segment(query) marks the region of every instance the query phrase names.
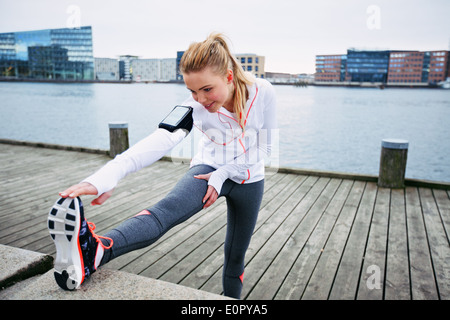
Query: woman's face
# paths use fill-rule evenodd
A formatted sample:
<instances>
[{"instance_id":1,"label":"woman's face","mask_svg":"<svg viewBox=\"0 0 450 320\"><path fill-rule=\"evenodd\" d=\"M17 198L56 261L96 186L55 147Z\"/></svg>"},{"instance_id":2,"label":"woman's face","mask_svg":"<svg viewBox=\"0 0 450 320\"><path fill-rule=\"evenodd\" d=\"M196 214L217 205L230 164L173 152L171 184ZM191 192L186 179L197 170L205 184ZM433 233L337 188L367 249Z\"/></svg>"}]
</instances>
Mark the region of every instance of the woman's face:
<instances>
[{"instance_id":1,"label":"woman's face","mask_svg":"<svg viewBox=\"0 0 450 320\"><path fill-rule=\"evenodd\" d=\"M211 113L217 112L223 105L228 111L233 112L233 107L232 100L234 87L232 81L233 74L232 70L228 70L227 76L220 76L213 72L209 66L202 71L183 74L185 84L192 93L193 99L201 104Z\"/></svg>"}]
</instances>

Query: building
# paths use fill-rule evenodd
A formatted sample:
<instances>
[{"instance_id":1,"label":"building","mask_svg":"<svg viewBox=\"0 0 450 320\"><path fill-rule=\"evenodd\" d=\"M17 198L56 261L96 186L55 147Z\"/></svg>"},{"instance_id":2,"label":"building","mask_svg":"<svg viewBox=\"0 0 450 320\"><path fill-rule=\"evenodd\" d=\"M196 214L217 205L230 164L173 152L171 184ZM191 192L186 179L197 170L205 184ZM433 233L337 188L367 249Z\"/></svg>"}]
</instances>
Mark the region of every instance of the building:
<instances>
[{"instance_id":1,"label":"building","mask_svg":"<svg viewBox=\"0 0 450 320\"><path fill-rule=\"evenodd\" d=\"M316 55L316 72L314 76L315 81L320 82L363 82L397 84L429 84L434 85L447 79L450 75L449 51L402 51L398 50L394 51L374 51L349 49L346 55Z\"/></svg>"},{"instance_id":2,"label":"building","mask_svg":"<svg viewBox=\"0 0 450 320\"><path fill-rule=\"evenodd\" d=\"M263 56L259 56L255 54L235 54L236 58L240 63L245 71L251 72L255 77L260 78L265 78L265 57Z\"/></svg>"},{"instance_id":3,"label":"building","mask_svg":"<svg viewBox=\"0 0 450 320\"><path fill-rule=\"evenodd\" d=\"M416 83L427 82L422 80L422 73L424 58L424 53L416 51L397 51L390 54L389 64L388 79L387 83Z\"/></svg>"},{"instance_id":4,"label":"building","mask_svg":"<svg viewBox=\"0 0 450 320\"><path fill-rule=\"evenodd\" d=\"M183 76L180 72L180 65L181 59L184 53L184 51L177 51L176 66L176 81L181 82L183 82Z\"/></svg>"},{"instance_id":5,"label":"building","mask_svg":"<svg viewBox=\"0 0 450 320\"><path fill-rule=\"evenodd\" d=\"M130 63L132 68L133 80L136 81L155 81L158 79L160 72L160 64L159 59L133 59Z\"/></svg>"},{"instance_id":6,"label":"building","mask_svg":"<svg viewBox=\"0 0 450 320\"><path fill-rule=\"evenodd\" d=\"M158 81L164 82L175 81L177 77L177 72L176 67L177 63L176 62L176 58L166 58L164 59L160 59L160 72L159 76Z\"/></svg>"},{"instance_id":7,"label":"building","mask_svg":"<svg viewBox=\"0 0 450 320\"><path fill-rule=\"evenodd\" d=\"M95 79L97 80L114 81L119 80L119 62L117 59L107 58L95 58Z\"/></svg>"},{"instance_id":8,"label":"building","mask_svg":"<svg viewBox=\"0 0 450 320\"><path fill-rule=\"evenodd\" d=\"M450 77L450 72L449 51L429 51L424 53L423 77L425 80L428 76L428 83L435 84L445 80Z\"/></svg>"},{"instance_id":9,"label":"building","mask_svg":"<svg viewBox=\"0 0 450 320\"><path fill-rule=\"evenodd\" d=\"M344 81L346 76L347 56L345 55L320 55L316 57L316 72L315 81L330 82L337 82Z\"/></svg>"},{"instance_id":10,"label":"building","mask_svg":"<svg viewBox=\"0 0 450 320\"><path fill-rule=\"evenodd\" d=\"M135 59L131 60L132 75L133 75L132 79L135 81L151 81L168 82L176 80L176 59L169 58L167 59Z\"/></svg>"},{"instance_id":11,"label":"building","mask_svg":"<svg viewBox=\"0 0 450 320\"><path fill-rule=\"evenodd\" d=\"M389 61L390 51L373 51L350 49L347 52L346 81L357 82L386 83L388 77Z\"/></svg>"},{"instance_id":12,"label":"building","mask_svg":"<svg viewBox=\"0 0 450 320\"><path fill-rule=\"evenodd\" d=\"M266 72L265 75L265 79L270 82L274 84L306 84L313 83L314 81L314 75L308 74L302 73L304 74L294 74L284 73L270 72Z\"/></svg>"},{"instance_id":13,"label":"building","mask_svg":"<svg viewBox=\"0 0 450 320\"><path fill-rule=\"evenodd\" d=\"M94 80L94 62L92 44L92 31L90 25L78 28L48 29L44 30L4 33L0 33L0 77L5 77L21 79L41 79L64 80Z\"/></svg>"},{"instance_id":14,"label":"building","mask_svg":"<svg viewBox=\"0 0 450 320\"><path fill-rule=\"evenodd\" d=\"M133 72L131 63L133 62L131 61L139 58L137 56L127 55L123 55L119 57L119 79L125 81L130 81L132 80Z\"/></svg>"}]
</instances>

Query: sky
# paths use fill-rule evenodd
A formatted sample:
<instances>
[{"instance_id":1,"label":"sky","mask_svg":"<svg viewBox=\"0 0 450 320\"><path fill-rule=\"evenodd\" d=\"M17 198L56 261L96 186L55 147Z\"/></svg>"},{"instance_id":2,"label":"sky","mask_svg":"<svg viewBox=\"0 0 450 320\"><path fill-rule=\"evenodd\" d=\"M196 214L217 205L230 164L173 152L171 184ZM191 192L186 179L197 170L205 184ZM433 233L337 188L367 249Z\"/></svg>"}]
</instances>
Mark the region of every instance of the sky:
<instances>
[{"instance_id":1,"label":"sky","mask_svg":"<svg viewBox=\"0 0 450 320\"><path fill-rule=\"evenodd\" d=\"M0 33L83 26L92 26L94 57L106 57L115 58L121 55L134 55L144 58L176 58L176 52L186 50L190 43L204 40L212 32L222 32L228 37L233 53L254 53L265 57L265 72L315 73L315 56L322 54L345 54L349 48L403 50L450 50L450 0L308 0L126 0L0 0Z\"/></svg>"}]
</instances>

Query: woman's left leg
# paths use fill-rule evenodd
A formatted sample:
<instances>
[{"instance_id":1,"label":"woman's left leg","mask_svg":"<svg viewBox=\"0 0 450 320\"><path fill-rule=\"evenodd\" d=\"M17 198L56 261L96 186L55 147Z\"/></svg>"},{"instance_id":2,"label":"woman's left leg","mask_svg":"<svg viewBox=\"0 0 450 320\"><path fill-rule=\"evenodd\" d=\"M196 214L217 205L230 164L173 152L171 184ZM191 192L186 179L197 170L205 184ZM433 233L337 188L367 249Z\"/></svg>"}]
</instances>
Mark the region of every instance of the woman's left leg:
<instances>
[{"instance_id":1,"label":"woman's left leg","mask_svg":"<svg viewBox=\"0 0 450 320\"><path fill-rule=\"evenodd\" d=\"M227 218L227 230L225 242L225 255L223 273L223 283L224 295L239 299L242 291L244 270L244 264L245 254L249 245L256 223L262 199L264 188L264 180L249 184L240 185L227 180L223 188L224 189L228 207Z\"/></svg>"}]
</instances>

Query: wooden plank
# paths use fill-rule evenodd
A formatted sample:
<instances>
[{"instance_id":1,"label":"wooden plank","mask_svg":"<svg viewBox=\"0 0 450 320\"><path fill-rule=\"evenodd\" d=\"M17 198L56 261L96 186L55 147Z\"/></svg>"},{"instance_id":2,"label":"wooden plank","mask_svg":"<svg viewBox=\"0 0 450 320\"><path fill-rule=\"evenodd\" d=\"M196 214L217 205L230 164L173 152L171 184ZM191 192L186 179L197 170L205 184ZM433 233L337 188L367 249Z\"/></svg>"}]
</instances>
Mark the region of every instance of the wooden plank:
<instances>
[{"instance_id":1,"label":"wooden plank","mask_svg":"<svg viewBox=\"0 0 450 320\"><path fill-rule=\"evenodd\" d=\"M226 219L223 215L220 220L221 224L216 224L216 228L214 228L212 234L209 234L207 238L203 241L198 243L197 247L193 248L193 250L177 261L170 268L166 268L158 278L159 279L175 283L179 283L197 268L202 265L203 261L207 260L212 255L216 252L221 252L223 249L223 240L225 239L226 229ZM197 234L207 234L203 230ZM217 270L217 269L210 273L210 277ZM185 249L187 244L183 243L183 249ZM158 261L163 261L161 265L164 265L164 260L162 259ZM185 283L187 287L193 285ZM220 262L222 262L223 256Z\"/></svg>"},{"instance_id":2,"label":"wooden plank","mask_svg":"<svg viewBox=\"0 0 450 320\"><path fill-rule=\"evenodd\" d=\"M13 233L6 238L8 244L25 248L31 250L37 250L41 247L45 247L45 243L49 244L48 234L46 218L49 209L53 204L57 197L52 197L45 209L38 218L33 221L37 222L33 226L28 228L26 237L17 233ZM120 216L125 214L132 215L138 213L135 211L127 212L126 207L129 204L126 202L114 203L114 197L102 206L96 207L94 208L98 210L92 210L93 208L86 208L86 213L87 219L92 221L101 227L102 223L97 216L103 211L108 210L108 223L114 223ZM131 202L136 199L140 198L139 192L128 197L127 200ZM159 186L158 189L162 192L165 190ZM98 229L101 233L101 228ZM86 207L86 201L84 206ZM118 210L115 213L114 210Z\"/></svg>"},{"instance_id":3,"label":"wooden plank","mask_svg":"<svg viewBox=\"0 0 450 320\"><path fill-rule=\"evenodd\" d=\"M377 194L372 220L370 226L370 231L364 258L364 262L356 299L367 300L382 300L384 297L384 280L388 231L389 210L390 200L390 189L386 188L379 188Z\"/></svg>"},{"instance_id":4,"label":"wooden plank","mask_svg":"<svg viewBox=\"0 0 450 320\"><path fill-rule=\"evenodd\" d=\"M277 194L273 195L268 203L259 213L258 219L253 236L246 254L246 260L245 273L247 274L244 278L244 286L249 285L248 275L253 273L252 271L247 269L248 264L259 251L278 227L277 223L271 223L278 218L278 210L283 207L284 203L290 196L293 190L300 189L300 196L301 198L308 193L318 179L317 177L308 177L306 180L304 176L299 176L287 185ZM202 286L202 290L215 293L222 293L222 288L221 281L222 275L222 270L220 269ZM289 202L285 205L289 206L291 202ZM280 215L283 214L281 210Z\"/></svg>"},{"instance_id":5,"label":"wooden plank","mask_svg":"<svg viewBox=\"0 0 450 320\"><path fill-rule=\"evenodd\" d=\"M2 218L1 222L9 225L10 227L8 231L14 233L20 230L20 229L15 230L10 228L19 224L18 228L21 226L25 228L35 224L42 218L44 212L48 211L58 197L57 192L58 189L53 188L50 190L43 190L42 193L37 193L34 197L30 194L31 199L27 201L17 202L16 208L10 216ZM83 202L88 205L90 201L94 197L89 196L87 197L83 197ZM111 199L116 199L121 200L117 193L121 193L116 191ZM31 212L27 212L30 207L34 209ZM108 201L105 205L106 206L112 201ZM3 234L3 228L0 232L0 235ZM87 198L89 201L85 201Z\"/></svg>"},{"instance_id":6,"label":"wooden plank","mask_svg":"<svg viewBox=\"0 0 450 320\"><path fill-rule=\"evenodd\" d=\"M327 300L331 290L338 265L346 244L350 230L354 220L366 183L361 181L355 181L348 197L326 243L314 270L301 297L297 298L308 300Z\"/></svg>"},{"instance_id":7,"label":"wooden plank","mask_svg":"<svg viewBox=\"0 0 450 320\"><path fill-rule=\"evenodd\" d=\"M271 223L276 227L266 241L257 254L247 263L246 270L245 282L247 285L243 288L242 295L245 298L251 290L249 289L254 287L266 270L271 265L272 261L281 249L283 245L289 238L289 236L300 222L308 223L303 221L319 196L323 193L330 180L327 178L319 178L309 192L301 198L295 193L288 199L295 204L291 207L281 206L276 215L276 219ZM268 299L265 297L255 296L250 299ZM279 283L284 277L284 275L280 275ZM272 282L270 286L276 286L276 282ZM297 190L301 194L301 190ZM286 200L285 204L289 203Z\"/></svg>"},{"instance_id":8,"label":"wooden plank","mask_svg":"<svg viewBox=\"0 0 450 320\"><path fill-rule=\"evenodd\" d=\"M407 234L405 208L404 197L404 193L403 189L392 189L391 194L391 199L389 225L389 229L387 253L385 291L385 299L390 300L400 300L411 299L410 288L410 280L408 254Z\"/></svg>"},{"instance_id":9,"label":"wooden plank","mask_svg":"<svg viewBox=\"0 0 450 320\"><path fill-rule=\"evenodd\" d=\"M218 271L218 270L222 270L224 256L223 251L223 240L219 247L215 250L199 265L183 278L178 284L190 287L199 289L203 287ZM222 291L220 289L220 294Z\"/></svg>"},{"instance_id":10,"label":"wooden plank","mask_svg":"<svg viewBox=\"0 0 450 320\"><path fill-rule=\"evenodd\" d=\"M306 243L301 242L302 232L296 232L292 235L290 241L284 246L291 249L285 249L279 256L279 261L290 258L285 256L294 251L299 253L294 257L295 261L285 278L274 298L278 300L286 300L299 299L304 291L311 275L320 256L339 215L353 185L353 181L349 180L344 180L339 187L318 223Z\"/></svg>"},{"instance_id":11,"label":"wooden plank","mask_svg":"<svg viewBox=\"0 0 450 320\"><path fill-rule=\"evenodd\" d=\"M90 221L96 223L97 228L95 233L102 234L106 222L107 226L107 230L111 229L114 225L119 223L121 220L133 215L142 210L144 205L139 203L139 199L148 199L141 193L133 193L125 199L127 200L118 203L114 201L114 197L108 200L107 204L113 208L105 213L106 207L100 206L93 207L89 206L89 202L85 202L86 211L86 218ZM47 239L48 233L46 226L37 233L33 234L33 236L36 240L32 244L25 247L31 250L35 250L44 245L40 239ZM161 186L157 188L158 192L155 197L166 191L171 187L171 183L164 181ZM147 189L145 192L149 192Z\"/></svg>"},{"instance_id":12,"label":"wooden plank","mask_svg":"<svg viewBox=\"0 0 450 320\"><path fill-rule=\"evenodd\" d=\"M268 242L262 249L258 256L253 259L254 269L259 268L263 274L258 276L259 280L256 284L243 290L244 296L248 299L257 300L266 299L273 299L299 254L299 247L302 248L327 208L341 182L339 179L334 179L329 182L321 178L315 186L302 200L286 219ZM264 264L269 266L264 271ZM322 181L322 186L318 183ZM293 242L298 245L293 246Z\"/></svg>"},{"instance_id":13,"label":"wooden plank","mask_svg":"<svg viewBox=\"0 0 450 320\"><path fill-rule=\"evenodd\" d=\"M53 190L54 194L54 199L56 200L58 196L57 193L57 191L59 191L64 188L68 187L70 184L68 183L63 185L61 182L58 182L58 185L61 185L61 188L60 188ZM66 175L60 173L60 177L56 178L54 176L52 180L57 180L61 181L62 180L67 180L62 178ZM72 184L77 182L81 179L87 176L87 174L85 174L73 181L70 181ZM21 202L17 203L16 204L17 208L21 209L21 204L23 208L23 206ZM38 192L35 197L37 199L34 201L39 201L40 197L39 196L37 196L41 194ZM30 201L26 201L25 206L31 203ZM50 190L46 191L49 193L52 191ZM90 172L94 171L91 168ZM24 200L27 199L25 196ZM60 170L63 172L64 172L64 170ZM77 170L72 170L75 171L79 171ZM45 192L42 193L45 195Z\"/></svg>"},{"instance_id":14,"label":"wooden plank","mask_svg":"<svg viewBox=\"0 0 450 320\"><path fill-rule=\"evenodd\" d=\"M437 290L429 248L419 196L417 188L408 187L405 191L406 197L406 208L408 231L408 243L411 278L411 289L412 299L421 300L434 300L439 298Z\"/></svg>"},{"instance_id":15,"label":"wooden plank","mask_svg":"<svg viewBox=\"0 0 450 320\"><path fill-rule=\"evenodd\" d=\"M87 171L87 164L95 164L99 165L103 162L100 158L95 161L87 161L81 160L70 166L68 162L73 163L74 159L67 157L59 163L53 164L48 169L40 163L42 156L34 155L34 164L29 166L33 169L27 173L19 172L15 174L16 179L12 182L10 181L3 185L4 189L1 200L3 209L1 215L7 214L9 209L15 209L17 205L22 205L24 200L38 200L40 195L52 192L56 193L64 187L79 181L90 173L91 169ZM76 165L77 170L73 170Z\"/></svg>"},{"instance_id":16,"label":"wooden plank","mask_svg":"<svg viewBox=\"0 0 450 320\"><path fill-rule=\"evenodd\" d=\"M447 239L450 239L450 198L446 191L442 190L434 189L432 190L436 203L437 207L439 211L445 231L446 235L447 235Z\"/></svg>"},{"instance_id":17,"label":"wooden plank","mask_svg":"<svg viewBox=\"0 0 450 320\"><path fill-rule=\"evenodd\" d=\"M435 201L431 189L419 188L419 193L424 217L425 225L431 250L431 254L435 276L439 293L439 298L443 300L450 300L450 245Z\"/></svg>"},{"instance_id":18,"label":"wooden plank","mask_svg":"<svg viewBox=\"0 0 450 320\"><path fill-rule=\"evenodd\" d=\"M334 300L355 300L364 257L364 253L374 206L377 190L377 185L372 182L367 183L360 203L357 210L356 216L351 229L334 281L332 289L330 293L329 299Z\"/></svg>"}]
</instances>

